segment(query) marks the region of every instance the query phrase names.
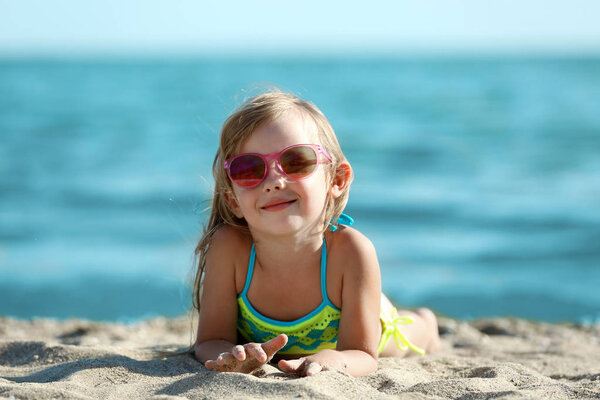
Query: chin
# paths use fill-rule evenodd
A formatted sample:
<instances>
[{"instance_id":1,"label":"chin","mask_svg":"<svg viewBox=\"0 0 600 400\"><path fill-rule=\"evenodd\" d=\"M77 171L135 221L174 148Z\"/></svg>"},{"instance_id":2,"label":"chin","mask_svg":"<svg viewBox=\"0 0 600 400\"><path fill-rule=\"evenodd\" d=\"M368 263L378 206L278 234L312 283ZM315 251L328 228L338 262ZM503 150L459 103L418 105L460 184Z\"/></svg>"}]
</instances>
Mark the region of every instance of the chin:
<instances>
[{"instance_id":1,"label":"chin","mask_svg":"<svg viewBox=\"0 0 600 400\"><path fill-rule=\"evenodd\" d=\"M271 235L292 235L301 232L306 228L305 224L301 221L293 220L296 218L286 219L272 220L271 224L267 222L262 224L260 231L267 233Z\"/></svg>"}]
</instances>

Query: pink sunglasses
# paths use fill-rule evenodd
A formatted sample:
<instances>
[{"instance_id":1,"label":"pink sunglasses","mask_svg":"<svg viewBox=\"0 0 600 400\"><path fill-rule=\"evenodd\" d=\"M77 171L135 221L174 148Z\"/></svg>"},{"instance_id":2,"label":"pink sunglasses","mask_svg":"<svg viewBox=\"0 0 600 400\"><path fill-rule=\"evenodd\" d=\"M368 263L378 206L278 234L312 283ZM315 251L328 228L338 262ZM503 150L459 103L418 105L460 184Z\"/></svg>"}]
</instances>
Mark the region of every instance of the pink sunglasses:
<instances>
[{"instance_id":1,"label":"pink sunglasses","mask_svg":"<svg viewBox=\"0 0 600 400\"><path fill-rule=\"evenodd\" d=\"M319 145L311 144L297 144L285 148L279 152L264 155L257 153L243 153L230 158L224 161L224 166L231 181L240 186L248 188L253 187L259 184L266 178L269 163L276 159L276 164L279 170L286 176L294 180L300 180L308 177L316 171L318 164L323 163L331 163L332 159L323 147ZM325 157L326 161L321 159L321 155Z\"/></svg>"}]
</instances>

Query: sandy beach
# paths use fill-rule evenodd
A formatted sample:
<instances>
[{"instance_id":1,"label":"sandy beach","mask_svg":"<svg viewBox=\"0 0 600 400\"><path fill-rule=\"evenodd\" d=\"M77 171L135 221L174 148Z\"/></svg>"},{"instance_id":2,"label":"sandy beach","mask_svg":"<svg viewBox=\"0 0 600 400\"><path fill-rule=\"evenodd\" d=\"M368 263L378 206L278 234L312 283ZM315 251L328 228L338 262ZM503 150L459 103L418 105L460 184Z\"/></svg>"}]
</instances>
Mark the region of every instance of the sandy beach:
<instances>
[{"instance_id":1,"label":"sandy beach","mask_svg":"<svg viewBox=\"0 0 600 400\"><path fill-rule=\"evenodd\" d=\"M188 317L172 319L157 318L132 325L75 320L59 321L40 319L29 321L0 318L0 398L19 399L283 399L291 398L340 399L390 398L409 399L600 399L600 326L579 326L563 324L548 324L508 318L481 320L467 322L441 318L442 351L434 355L401 359L380 359L378 371L362 378L353 378L337 372L325 372L312 377L298 377L283 373L273 366L267 365L252 375L232 373L216 373L208 370L188 355L156 359L156 351L180 348L189 344L191 339L191 323Z\"/></svg>"}]
</instances>

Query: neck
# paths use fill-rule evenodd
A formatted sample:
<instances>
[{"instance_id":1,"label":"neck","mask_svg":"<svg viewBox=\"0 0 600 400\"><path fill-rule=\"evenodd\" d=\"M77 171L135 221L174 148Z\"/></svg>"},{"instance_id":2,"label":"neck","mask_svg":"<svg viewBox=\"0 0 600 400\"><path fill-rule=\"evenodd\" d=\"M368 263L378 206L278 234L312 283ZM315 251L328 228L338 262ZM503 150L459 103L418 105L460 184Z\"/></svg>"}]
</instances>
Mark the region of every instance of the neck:
<instances>
[{"instance_id":1,"label":"neck","mask_svg":"<svg viewBox=\"0 0 600 400\"><path fill-rule=\"evenodd\" d=\"M316 259L320 259L321 249L323 242L323 233L318 232L314 234L308 235L306 233L288 236L278 235L271 235L261 234L257 232L251 232L254 240L256 256L259 261L262 268L273 270L280 270L284 267L287 271L291 267L297 269L301 269L305 266L314 265Z\"/></svg>"}]
</instances>

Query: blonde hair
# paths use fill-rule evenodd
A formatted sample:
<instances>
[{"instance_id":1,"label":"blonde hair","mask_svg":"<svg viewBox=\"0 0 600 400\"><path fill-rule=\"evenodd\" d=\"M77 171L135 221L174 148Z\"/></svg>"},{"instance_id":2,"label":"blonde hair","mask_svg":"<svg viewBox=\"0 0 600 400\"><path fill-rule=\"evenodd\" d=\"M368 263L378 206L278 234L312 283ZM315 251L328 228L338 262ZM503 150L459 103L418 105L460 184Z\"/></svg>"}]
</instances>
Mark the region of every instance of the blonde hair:
<instances>
[{"instance_id":1,"label":"blonde hair","mask_svg":"<svg viewBox=\"0 0 600 400\"><path fill-rule=\"evenodd\" d=\"M274 90L256 96L247 100L241 105L227 118L222 127L219 147L213 163L213 173L215 185L210 217L195 250L195 258L197 265L193 290L193 307L199 311L203 274L208 250L212 237L221 227L228 225L245 232L249 232L246 220L236 217L226 200L226 196L233 196L233 189L223 164L225 160L237 154L245 140L261 125L275 120L289 110L299 110L303 115L312 118L317 128L317 132L320 143L330 155L333 161L327 171L328 185L331 184L340 163L346 160L332 127L322 112L312 103L301 99L292 94ZM328 195L324 210L323 233L327 228L331 220L336 221L344 209L348 200L351 178L340 196L334 199Z\"/></svg>"}]
</instances>

